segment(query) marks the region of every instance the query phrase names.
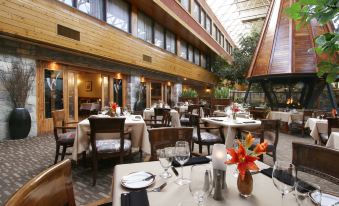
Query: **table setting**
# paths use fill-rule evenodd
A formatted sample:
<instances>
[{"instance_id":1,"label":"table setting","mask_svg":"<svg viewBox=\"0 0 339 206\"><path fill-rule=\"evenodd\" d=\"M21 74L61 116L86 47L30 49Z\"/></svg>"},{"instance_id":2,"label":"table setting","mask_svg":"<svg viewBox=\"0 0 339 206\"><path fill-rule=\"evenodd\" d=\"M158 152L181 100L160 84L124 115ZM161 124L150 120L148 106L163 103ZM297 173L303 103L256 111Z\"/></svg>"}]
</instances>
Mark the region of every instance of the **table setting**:
<instances>
[{"instance_id":1,"label":"table setting","mask_svg":"<svg viewBox=\"0 0 339 206\"><path fill-rule=\"evenodd\" d=\"M258 161L258 156L264 154L267 146L266 142L255 145L254 150L248 151L254 140L252 136L247 136L243 142L238 141L238 147L226 149L224 144L216 144L211 156L203 157L191 157L188 149L188 142L178 141L175 147L170 147L159 150L158 155L159 161L119 165L115 167L113 178L114 185L113 188L113 205L130 206L139 205L143 206L154 205L175 205L179 206L194 205L264 205L313 205L330 206L337 205L339 201L338 197L323 193L318 185L301 181L297 178L295 166L291 162L277 161L272 168L265 164ZM124 185L127 178L128 181L142 181L137 185L143 185L144 187L137 190ZM233 175L233 171L238 171L238 176ZM178 166L180 166L180 170L177 170Z\"/></svg>"}]
</instances>

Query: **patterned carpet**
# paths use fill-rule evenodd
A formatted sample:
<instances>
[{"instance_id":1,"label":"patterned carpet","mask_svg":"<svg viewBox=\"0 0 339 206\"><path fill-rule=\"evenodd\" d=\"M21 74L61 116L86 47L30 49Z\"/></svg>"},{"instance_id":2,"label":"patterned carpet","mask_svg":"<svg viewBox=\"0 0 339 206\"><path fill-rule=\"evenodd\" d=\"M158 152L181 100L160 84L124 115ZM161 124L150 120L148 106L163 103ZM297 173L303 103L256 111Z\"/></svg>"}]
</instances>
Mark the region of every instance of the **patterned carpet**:
<instances>
[{"instance_id":1,"label":"patterned carpet","mask_svg":"<svg viewBox=\"0 0 339 206\"><path fill-rule=\"evenodd\" d=\"M30 179L53 164L55 151L55 142L53 137L34 137L20 140L5 140L0 142L0 206L8 199L8 197ZM92 188L91 168L88 162L86 168L82 165L73 166L72 173L75 196L77 205L81 205L89 203L101 198L106 197L110 195L112 180L113 168L116 163L114 159L112 160L106 160L99 163L100 166L96 186ZM291 143L294 141L309 143L313 143L313 141L310 137L304 138L281 133L278 146L278 159L290 161L292 156ZM325 181L316 178L305 176L305 179L314 181L322 185L327 185L323 187L330 191L339 191L338 186L327 186L331 185ZM138 155L136 155L125 162L135 162L139 160ZM272 158L269 157L265 157L264 162L272 166Z\"/></svg>"}]
</instances>

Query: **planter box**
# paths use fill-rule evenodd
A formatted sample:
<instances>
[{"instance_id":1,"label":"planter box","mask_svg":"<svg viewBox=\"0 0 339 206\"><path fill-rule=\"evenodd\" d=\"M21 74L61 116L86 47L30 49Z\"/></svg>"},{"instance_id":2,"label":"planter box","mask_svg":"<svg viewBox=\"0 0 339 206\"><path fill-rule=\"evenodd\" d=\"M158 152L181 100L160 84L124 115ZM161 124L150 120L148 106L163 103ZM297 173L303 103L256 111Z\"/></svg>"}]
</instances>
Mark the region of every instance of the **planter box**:
<instances>
[{"instance_id":1,"label":"planter box","mask_svg":"<svg viewBox=\"0 0 339 206\"><path fill-rule=\"evenodd\" d=\"M199 97L194 97L196 98L192 97L179 97L179 101L182 102L190 102L190 101L194 104L199 104Z\"/></svg>"},{"instance_id":2,"label":"planter box","mask_svg":"<svg viewBox=\"0 0 339 206\"><path fill-rule=\"evenodd\" d=\"M218 99L212 98L211 101L211 108L218 110L221 107L226 107L230 105L231 105L232 101L231 99Z\"/></svg>"}]
</instances>

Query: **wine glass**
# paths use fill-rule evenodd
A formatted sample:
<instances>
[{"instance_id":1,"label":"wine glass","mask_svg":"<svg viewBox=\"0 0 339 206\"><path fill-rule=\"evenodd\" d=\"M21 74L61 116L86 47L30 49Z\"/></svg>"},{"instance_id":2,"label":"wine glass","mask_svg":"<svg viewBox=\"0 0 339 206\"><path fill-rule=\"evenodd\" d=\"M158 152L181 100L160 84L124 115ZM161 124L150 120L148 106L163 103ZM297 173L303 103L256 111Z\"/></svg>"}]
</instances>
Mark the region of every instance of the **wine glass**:
<instances>
[{"instance_id":1,"label":"wine glass","mask_svg":"<svg viewBox=\"0 0 339 206\"><path fill-rule=\"evenodd\" d=\"M238 150L239 145L238 144L238 139L234 139L233 142L233 146L234 150ZM236 166L235 169L232 174L234 178L235 176L237 178L239 174L239 172Z\"/></svg>"},{"instance_id":2,"label":"wine glass","mask_svg":"<svg viewBox=\"0 0 339 206\"><path fill-rule=\"evenodd\" d=\"M321 205L321 200L322 194L319 186L315 184L306 183L302 181L297 181L295 187L295 195L297 202L299 206L316 205Z\"/></svg>"},{"instance_id":3,"label":"wine glass","mask_svg":"<svg viewBox=\"0 0 339 206\"><path fill-rule=\"evenodd\" d=\"M203 165L195 165L191 167L191 171L190 176L191 181L189 184L189 189L194 199L198 206L202 206L204 201L206 198L210 193L212 189L212 181L211 170L207 167Z\"/></svg>"},{"instance_id":4,"label":"wine glass","mask_svg":"<svg viewBox=\"0 0 339 206\"><path fill-rule=\"evenodd\" d=\"M282 204L283 206L284 195L285 195L293 191L295 186L296 174L295 166L292 163L283 161L276 161L273 168L272 177L273 182L276 188L281 192L282 196Z\"/></svg>"},{"instance_id":5,"label":"wine glass","mask_svg":"<svg viewBox=\"0 0 339 206\"><path fill-rule=\"evenodd\" d=\"M253 114L249 114L249 119L252 120L253 120Z\"/></svg>"},{"instance_id":6,"label":"wine glass","mask_svg":"<svg viewBox=\"0 0 339 206\"><path fill-rule=\"evenodd\" d=\"M178 141L176 142L175 151L175 158L177 162L181 165L181 177L176 180L176 183L180 185L188 184L191 181L188 179L183 177L183 165L189 160L190 154L190 150L189 143L185 141Z\"/></svg>"},{"instance_id":7,"label":"wine glass","mask_svg":"<svg viewBox=\"0 0 339 206\"><path fill-rule=\"evenodd\" d=\"M174 159L174 148L170 147L166 147L168 148L160 149L156 150L158 158L161 165L164 169L164 171L161 175L160 173L160 177L165 178L163 179L170 178L172 176L168 171L169 168L171 167L173 159Z\"/></svg>"}]
</instances>

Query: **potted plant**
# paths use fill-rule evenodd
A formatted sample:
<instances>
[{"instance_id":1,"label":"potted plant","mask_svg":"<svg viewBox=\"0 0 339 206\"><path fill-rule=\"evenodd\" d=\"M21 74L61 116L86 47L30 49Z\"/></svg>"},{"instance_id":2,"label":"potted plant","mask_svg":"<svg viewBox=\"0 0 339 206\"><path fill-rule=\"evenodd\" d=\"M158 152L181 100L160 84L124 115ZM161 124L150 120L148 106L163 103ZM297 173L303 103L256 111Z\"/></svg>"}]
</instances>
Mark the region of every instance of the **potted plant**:
<instances>
[{"instance_id":1,"label":"potted plant","mask_svg":"<svg viewBox=\"0 0 339 206\"><path fill-rule=\"evenodd\" d=\"M23 138L27 137L30 131L31 127L31 117L28 111L25 107L25 104L33 83L35 74L35 70L33 65L22 61L23 60L18 60L13 62L6 68L0 69L0 77L1 83L8 93L9 100L12 104L13 108L9 116L9 134L11 138L16 139Z\"/></svg>"},{"instance_id":2,"label":"potted plant","mask_svg":"<svg viewBox=\"0 0 339 206\"><path fill-rule=\"evenodd\" d=\"M227 87L216 87L214 91L214 98L212 100L211 104L214 106L221 107L219 106L225 107L230 105L232 101L233 100L229 99L230 89ZM216 107L215 109L217 109Z\"/></svg>"},{"instance_id":3,"label":"potted plant","mask_svg":"<svg viewBox=\"0 0 339 206\"><path fill-rule=\"evenodd\" d=\"M196 90L189 88L188 89L184 89L181 94L180 99L180 101L184 102L188 102L190 101L195 104L198 104L198 94Z\"/></svg>"}]
</instances>

